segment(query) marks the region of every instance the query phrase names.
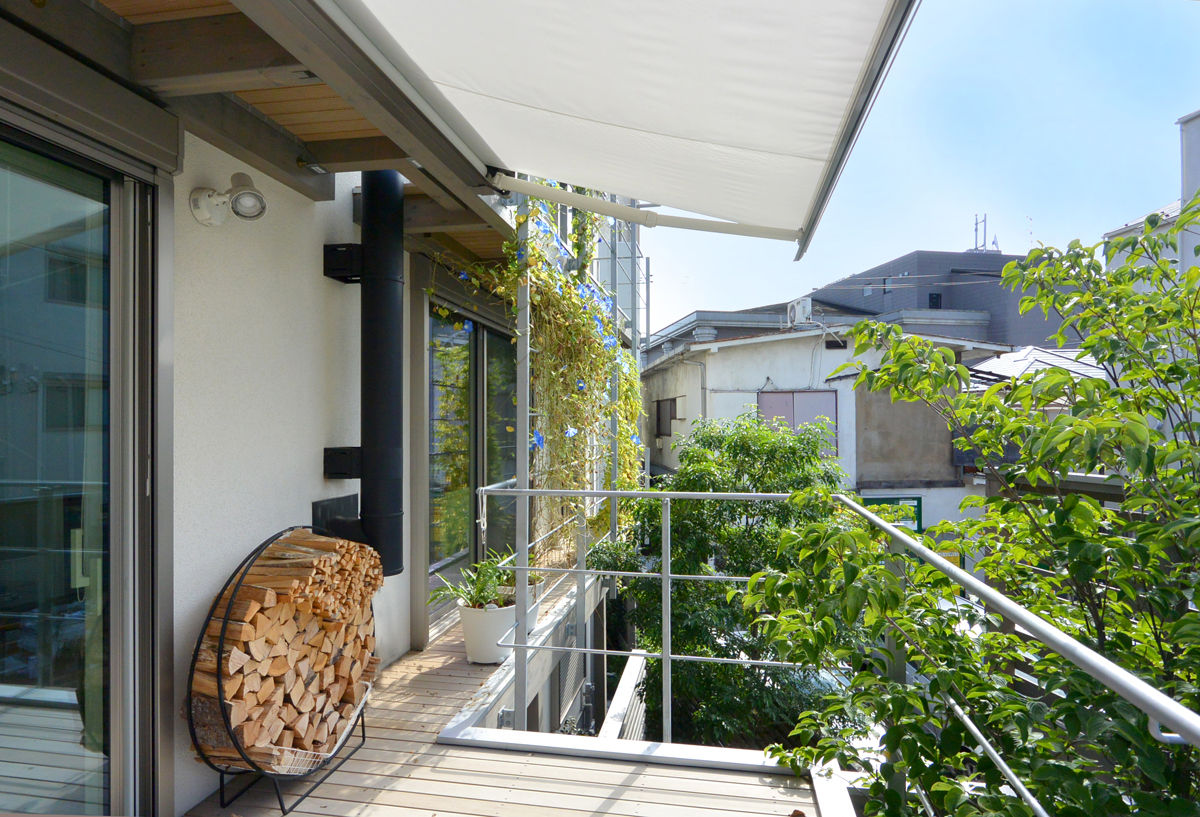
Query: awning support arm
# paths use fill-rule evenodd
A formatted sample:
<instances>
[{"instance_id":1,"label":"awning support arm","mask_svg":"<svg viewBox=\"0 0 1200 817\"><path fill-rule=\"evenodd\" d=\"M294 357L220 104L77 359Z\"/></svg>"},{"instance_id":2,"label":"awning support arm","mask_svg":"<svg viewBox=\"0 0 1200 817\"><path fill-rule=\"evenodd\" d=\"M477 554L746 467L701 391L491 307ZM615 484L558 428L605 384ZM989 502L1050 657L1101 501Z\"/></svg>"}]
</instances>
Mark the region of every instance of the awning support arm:
<instances>
[{"instance_id":1,"label":"awning support arm","mask_svg":"<svg viewBox=\"0 0 1200 817\"><path fill-rule=\"evenodd\" d=\"M521 179L499 172L492 172L489 176L489 182L499 190L517 192L607 216L648 227L663 226L724 234L800 242L804 231L662 214L648 209L637 208Z\"/></svg>"}]
</instances>

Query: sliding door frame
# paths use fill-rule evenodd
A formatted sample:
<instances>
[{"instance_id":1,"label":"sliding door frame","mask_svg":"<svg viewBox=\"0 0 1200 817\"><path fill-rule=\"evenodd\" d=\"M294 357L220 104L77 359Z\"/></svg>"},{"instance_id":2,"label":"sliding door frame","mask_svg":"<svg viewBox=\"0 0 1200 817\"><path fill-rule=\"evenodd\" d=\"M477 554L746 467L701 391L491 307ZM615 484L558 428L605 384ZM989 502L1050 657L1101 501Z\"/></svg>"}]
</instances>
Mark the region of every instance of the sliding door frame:
<instances>
[{"instance_id":1,"label":"sliding door frame","mask_svg":"<svg viewBox=\"0 0 1200 817\"><path fill-rule=\"evenodd\" d=\"M173 728L169 722L170 674L162 674L160 658L171 664L170 608L162 602L170 594L155 592L158 587L170 588L170 539L156 541L156 479L165 466L154 458L155 441L163 429L155 429L156 355L162 322L156 299L155 274L163 259L156 234L162 225L158 205L169 179L140 163L28 113L0 101L0 139L106 178L109 186L109 396L108 462L109 474L109 585L105 590L109 598L109 812L116 814L170 813L174 807L169 774L164 782L162 772L173 767Z\"/></svg>"}]
</instances>

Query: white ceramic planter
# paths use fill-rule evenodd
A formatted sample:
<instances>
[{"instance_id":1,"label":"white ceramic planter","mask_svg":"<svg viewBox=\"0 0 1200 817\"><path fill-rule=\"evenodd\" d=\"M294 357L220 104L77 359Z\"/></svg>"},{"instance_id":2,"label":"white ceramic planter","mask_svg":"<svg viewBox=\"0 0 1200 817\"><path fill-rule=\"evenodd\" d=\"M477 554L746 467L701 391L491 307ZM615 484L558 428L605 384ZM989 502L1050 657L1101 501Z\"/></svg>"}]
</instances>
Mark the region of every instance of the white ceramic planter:
<instances>
[{"instance_id":1,"label":"white ceramic planter","mask_svg":"<svg viewBox=\"0 0 1200 817\"><path fill-rule=\"evenodd\" d=\"M515 627L515 606L479 608L467 606L460 600L458 606L464 636L467 658L470 663L487 664L502 663L511 651L511 647L497 646L498 641L511 639L510 631Z\"/></svg>"},{"instance_id":2,"label":"white ceramic planter","mask_svg":"<svg viewBox=\"0 0 1200 817\"><path fill-rule=\"evenodd\" d=\"M527 607L527 617L526 626L527 632L531 632L535 627L540 611L541 600L544 594L547 580L543 578L539 583L528 585L529 601ZM500 589L502 594L515 598L516 592L516 586L502 586Z\"/></svg>"}]
</instances>

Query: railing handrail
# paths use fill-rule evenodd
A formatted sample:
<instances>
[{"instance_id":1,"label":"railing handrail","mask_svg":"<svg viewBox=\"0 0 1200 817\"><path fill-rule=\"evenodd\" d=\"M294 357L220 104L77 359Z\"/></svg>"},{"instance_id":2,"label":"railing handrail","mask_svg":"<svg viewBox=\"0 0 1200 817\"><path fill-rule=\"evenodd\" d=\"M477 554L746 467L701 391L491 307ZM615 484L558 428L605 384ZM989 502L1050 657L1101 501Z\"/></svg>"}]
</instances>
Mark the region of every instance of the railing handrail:
<instances>
[{"instance_id":1,"label":"railing handrail","mask_svg":"<svg viewBox=\"0 0 1200 817\"><path fill-rule=\"evenodd\" d=\"M914 539L904 528L891 524L843 494L834 494L833 499L890 537L893 542L932 566L1037 639L1145 713L1153 736L1166 743L1189 743L1200 748L1200 715L1116 664ZM658 572L642 572L590 569L583 563L588 547L580 540L580 554L575 568L540 568L545 572L560 575L559 583L573 575L579 583L576 593L581 593L588 577L612 576L657 578L663 582L663 617L662 650L644 654L645 658L660 660L663 666L663 741L671 742L671 703L670 664L674 661L732 664L782 668L799 668L794 662L783 662L675 654L671 648L671 584L673 580L744 581L746 577L673 574L671 567L671 500L732 501L787 501L791 493L713 492L682 492L639 490L584 490L517 488L509 481L477 489L482 506L485 496L508 495L527 497L650 499L662 502L662 560ZM1039 817L1049 815L968 715L953 700L945 699L947 706L996 765L1019 798ZM630 655L630 651L524 643L522 611L518 610L518 625L508 632L516 636L510 645L504 636L497 642L516 649L590 655ZM514 572L517 586L525 586L530 567L520 564L503 568ZM1161 723L1177 731L1175 735L1163 734Z\"/></svg>"},{"instance_id":2,"label":"railing handrail","mask_svg":"<svg viewBox=\"0 0 1200 817\"><path fill-rule=\"evenodd\" d=\"M836 500L902 545L909 551L934 567L1049 647L1145 713L1151 720L1151 731L1155 732L1155 723L1166 724L1191 745L1200 747L1200 715L1075 639L1068 634L966 571L950 562L915 540L901 528L888 522L842 494L835 494Z\"/></svg>"},{"instance_id":3,"label":"railing handrail","mask_svg":"<svg viewBox=\"0 0 1200 817\"><path fill-rule=\"evenodd\" d=\"M643 498L660 500L665 499L688 499L722 501L785 501L791 498L792 493L718 492L688 492L641 490L536 489L532 488L526 489L497 486L487 486L477 489L481 495L509 494L519 496L573 498Z\"/></svg>"}]
</instances>

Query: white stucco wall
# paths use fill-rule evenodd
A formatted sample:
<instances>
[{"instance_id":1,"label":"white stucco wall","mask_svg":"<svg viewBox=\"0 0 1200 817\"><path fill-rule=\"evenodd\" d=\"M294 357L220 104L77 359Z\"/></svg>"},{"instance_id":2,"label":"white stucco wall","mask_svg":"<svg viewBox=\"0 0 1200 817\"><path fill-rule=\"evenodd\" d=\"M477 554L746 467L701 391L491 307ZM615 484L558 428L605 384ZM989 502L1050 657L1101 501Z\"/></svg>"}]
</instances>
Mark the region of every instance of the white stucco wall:
<instances>
[{"instance_id":1,"label":"white stucco wall","mask_svg":"<svg viewBox=\"0 0 1200 817\"><path fill-rule=\"evenodd\" d=\"M282 527L310 523L313 500L359 492L357 481L329 481L322 477L322 448L359 443L358 289L322 277L322 244L358 240L351 216L351 192L356 176L339 176L336 202L314 203L189 134L186 138L184 170L175 180L174 445L174 562L175 712L183 699L191 652L209 605L228 574L252 547ZM230 221L218 229L201 226L189 215L188 194L197 185L225 189L233 172L248 172L269 200L268 212L259 222ZM181 814L216 788L215 773L195 761L184 721L178 720L175 744L175 811ZM390 578L383 592L395 598L377 598L381 642L386 630L392 655L408 650L407 574Z\"/></svg>"},{"instance_id":2,"label":"white stucco wall","mask_svg":"<svg viewBox=\"0 0 1200 817\"><path fill-rule=\"evenodd\" d=\"M780 391L827 389L837 391L838 462L847 475L847 485L855 482L856 415L852 379L841 379L827 384L824 379L839 366L851 359L853 351L824 349L824 339L819 336L795 336L748 343L713 344L661 362L643 377L647 413L654 414L654 400L683 396L687 415L673 423L675 437L663 438L663 448L653 452L652 461L670 468L678 468L678 459L669 445L689 432L692 421L706 413L702 403L707 403L707 417L719 419L730 419L757 405L757 393L765 387ZM685 356L688 361L704 362L708 394L701 396L699 366L683 363Z\"/></svg>"},{"instance_id":3,"label":"white stucco wall","mask_svg":"<svg viewBox=\"0 0 1200 817\"><path fill-rule=\"evenodd\" d=\"M824 349L824 339L819 336L802 336L765 342L734 345L719 345L705 357L708 370L710 414L715 418L730 418L742 413L750 406L757 406L757 392L763 390L792 391L815 389L837 391L837 426L838 462L847 475L847 485L855 482L856 415L852 379L842 379L831 382L825 380L836 368L851 359L853 351ZM765 384L768 376L772 383Z\"/></svg>"},{"instance_id":4,"label":"white stucco wall","mask_svg":"<svg viewBox=\"0 0 1200 817\"><path fill-rule=\"evenodd\" d=\"M1184 205L1200 190L1200 115L1181 122L1181 200ZM1195 248L1200 240L1193 231L1189 231L1180 236L1180 258L1190 265L1196 263Z\"/></svg>"},{"instance_id":5,"label":"white stucco wall","mask_svg":"<svg viewBox=\"0 0 1200 817\"><path fill-rule=\"evenodd\" d=\"M646 444L650 446L651 462L655 465L674 469L678 467L678 458L672 449L672 445L690 432L692 423L703 414L701 403L701 379L699 367L682 363L679 358L672 363L664 365L646 374L643 379L643 398L646 411ZM677 398L677 419L672 421L671 436L663 436L657 426L655 400Z\"/></svg>"},{"instance_id":6,"label":"white stucco wall","mask_svg":"<svg viewBox=\"0 0 1200 817\"><path fill-rule=\"evenodd\" d=\"M960 511L959 506L963 499L969 495L986 496L986 487L982 484L969 483L961 487L914 488L905 487L890 489L869 489L861 491L861 496L865 499L880 497L916 496L922 498L922 524L927 528L939 522L950 520L954 521L966 518L978 518L981 511L977 508L968 509L966 513Z\"/></svg>"}]
</instances>

